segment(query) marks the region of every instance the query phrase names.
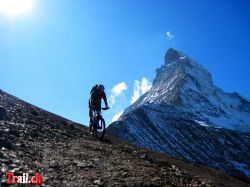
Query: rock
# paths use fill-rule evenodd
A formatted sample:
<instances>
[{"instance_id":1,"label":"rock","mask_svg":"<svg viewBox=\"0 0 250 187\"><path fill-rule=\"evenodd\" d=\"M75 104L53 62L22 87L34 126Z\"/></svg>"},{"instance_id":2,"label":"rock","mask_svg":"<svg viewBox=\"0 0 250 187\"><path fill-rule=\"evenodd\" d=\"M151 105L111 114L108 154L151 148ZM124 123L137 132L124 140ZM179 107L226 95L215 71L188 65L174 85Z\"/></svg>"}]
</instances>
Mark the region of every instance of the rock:
<instances>
[{"instance_id":1,"label":"rock","mask_svg":"<svg viewBox=\"0 0 250 187\"><path fill-rule=\"evenodd\" d=\"M166 52L165 57L165 64L168 64L172 62L176 61L180 59L180 57L185 56L183 55L178 51L172 48L171 48Z\"/></svg>"},{"instance_id":2,"label":"rock","mask_svg":"<svg viewBox=\"0 0 250 187\"><path fill-rule=\"evenodd\" d=\"M100 179L97 180L96 181L95 179L94 184L101 185L102 185L102 180Z\"/></svg>"},{"instance_id":3,"label":"rock","mask_svg":"<svg viewBox=\"0 0 250 187\"><path fill-rule=\"evenodd\" d=\"M127 177L128 176L128 172L123 172L122 175L122 177Z\"/></svg>"},{"instance_id":4,"label":"rock","mask_svg":"<svg viewBox=\"0 0 250 187\"><path fill-rule=\"evenodd\" d=\"M4 147L2 147L1 149L2 151L6 151L8 150Z\"/></svg>"},{"instance_id":5,"label":"rock","mask_svg":"<svg viewBox=\"0 0 250 187\"><path fill-rule=\"evenodd\" d=\"M1 172L4 173L6 173L7 172L9 168L6 164L2 164L1 168Z\"/></svg>"},{"instance_id":6,"label":"rock","mask_svg":"<svg viewBox=\"0 0 250 187\"><path fill-rule=\"evenodd\" d=\"M139 158L144 159L146 159L148 157L144 154Z\"/></svg>"}]
</instances>

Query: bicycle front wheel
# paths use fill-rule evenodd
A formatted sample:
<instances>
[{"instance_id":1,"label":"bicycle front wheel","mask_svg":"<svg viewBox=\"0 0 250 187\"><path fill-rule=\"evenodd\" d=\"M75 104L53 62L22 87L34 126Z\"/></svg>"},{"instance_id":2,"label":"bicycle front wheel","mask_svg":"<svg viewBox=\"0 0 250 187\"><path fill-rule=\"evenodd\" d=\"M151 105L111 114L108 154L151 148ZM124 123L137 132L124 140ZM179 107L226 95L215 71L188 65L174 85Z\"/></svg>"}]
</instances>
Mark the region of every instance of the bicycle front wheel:
<instances>
[{"instance_id":1,"label":"bicycle front wheel","mask_svg":"<svg viewBox=\"0 0 250 187\"><path fill-rule=\"evenodd\" d=\"M96 134L97 138L102 139L103 139L105 132L105 121L102 117L98 122L96 130Z\"/></svg>"}]
</instances>

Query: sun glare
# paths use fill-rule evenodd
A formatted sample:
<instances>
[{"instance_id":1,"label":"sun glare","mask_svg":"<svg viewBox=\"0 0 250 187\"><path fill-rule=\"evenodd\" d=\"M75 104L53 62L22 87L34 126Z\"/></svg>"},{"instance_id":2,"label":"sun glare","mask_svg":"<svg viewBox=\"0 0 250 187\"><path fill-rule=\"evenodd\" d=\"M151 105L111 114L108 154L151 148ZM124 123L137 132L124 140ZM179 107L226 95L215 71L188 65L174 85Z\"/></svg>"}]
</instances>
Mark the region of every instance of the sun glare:
<instances>
[{"instance_id":1,"label":"sun glare","mask_svg":"<svg viewBox=\"0 0 250 187\"><path fill-rule=\"evenodd\" d=\"M25 14L31 11L34 1L35 0L0 0L0 13L7 14L5 15L15 16L23 14Z\"/></svg>"}]
</instances>

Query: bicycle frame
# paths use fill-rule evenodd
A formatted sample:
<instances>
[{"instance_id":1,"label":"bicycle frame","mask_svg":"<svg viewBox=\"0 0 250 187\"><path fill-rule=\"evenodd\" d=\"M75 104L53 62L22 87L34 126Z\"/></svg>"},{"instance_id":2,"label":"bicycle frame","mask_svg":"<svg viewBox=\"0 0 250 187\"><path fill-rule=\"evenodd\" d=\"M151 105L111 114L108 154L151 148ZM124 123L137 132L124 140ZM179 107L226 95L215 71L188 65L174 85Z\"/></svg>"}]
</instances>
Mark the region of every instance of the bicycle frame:
<instances>
[{"instance_id":1,"label":"bicycle frame","mask_svg":"<svg viewBox=\"0 0 250 187\"><path fill-rule=\"evenodd\" d=\"M93 121L98 120L102 118L101 111L102 110L94 110L94 112L93 119L94 117Z\"/></svg>"}]
</instances>

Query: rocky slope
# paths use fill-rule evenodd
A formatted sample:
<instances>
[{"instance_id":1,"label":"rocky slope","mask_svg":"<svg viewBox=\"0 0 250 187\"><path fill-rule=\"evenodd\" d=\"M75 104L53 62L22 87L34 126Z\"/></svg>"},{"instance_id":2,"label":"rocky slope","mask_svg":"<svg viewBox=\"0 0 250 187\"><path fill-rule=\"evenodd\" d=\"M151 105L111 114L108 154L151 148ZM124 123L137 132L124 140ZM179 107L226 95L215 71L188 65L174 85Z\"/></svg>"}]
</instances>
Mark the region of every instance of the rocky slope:
<instances>
[{"instance_id":1,"label":"rocky slope","mask_svg":"<svg viewBox=\"0 0 250 187\"><path fill-rule=\"evenodd\" d=\"M213 84L211 74L199 64L184 54L173 49L169 49L166 54L165 59L165 64L160 68L156 70L157 74L151 89L141 97L132 105L126 109L124 113L119 120L109 126L108 132L128 142L157 151L163 152L175 157L187 160L215 168L239 177L250 178L250 105L249 101L245 99L236 93L225 93Z\"/></svg>"},{"instance_id":2,"label":"rocky slope","mask_svg":"<svg viewBox=\"0 0 250 187\"><path fill-rule=\"evenodd\" d=\"M197 165L194 165L162 154L139 148L112 137L108 137L102 142L89 135L87 127L80 125L56 115L45 111L16 98L0 90L0 186L7 186L5 172L13 172L17 175L22 175L22 173L28 173L33 176L37 171L43 176L43 182L42 186L143 186L249 186L249 184L238 180L220 172ZM17 186L28 186L23 184Z\"/></svg>"}]
</instances>

